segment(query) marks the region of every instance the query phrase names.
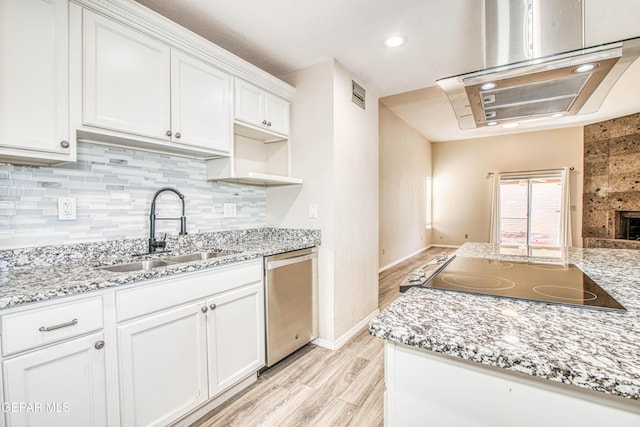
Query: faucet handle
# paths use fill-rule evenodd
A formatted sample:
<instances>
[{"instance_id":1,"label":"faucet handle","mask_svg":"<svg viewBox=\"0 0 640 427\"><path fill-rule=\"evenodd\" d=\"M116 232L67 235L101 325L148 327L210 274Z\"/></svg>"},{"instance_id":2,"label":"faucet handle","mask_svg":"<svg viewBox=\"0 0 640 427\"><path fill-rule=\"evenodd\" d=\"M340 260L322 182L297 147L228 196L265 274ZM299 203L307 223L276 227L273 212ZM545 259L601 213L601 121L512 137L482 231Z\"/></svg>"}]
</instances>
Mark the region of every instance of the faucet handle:
<instances>
[{"instance_id":1,"label":"faucet handle","mask_svg":"<svg viewBox=\"0 0 640 427\"><path fill-rule=\"evenodd\" d=\"M160 240L156 241L156 247L158 248L165 249L167 244L166 240L167 238L167 233L164 233L162 240Z\"/></svg>"}]
</instances>

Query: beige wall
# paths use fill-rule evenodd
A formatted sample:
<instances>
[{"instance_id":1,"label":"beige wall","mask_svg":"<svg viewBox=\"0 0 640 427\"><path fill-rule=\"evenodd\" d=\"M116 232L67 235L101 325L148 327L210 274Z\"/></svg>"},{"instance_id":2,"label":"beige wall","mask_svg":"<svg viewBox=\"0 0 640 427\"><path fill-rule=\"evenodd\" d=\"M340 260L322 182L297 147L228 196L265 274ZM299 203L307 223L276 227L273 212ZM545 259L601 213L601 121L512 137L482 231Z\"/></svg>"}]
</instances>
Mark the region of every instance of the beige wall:
<instances>
[{"instance_id":1,"label":"beige wall","mask_svg":"<svg viewBox=\"0 0 640 427\"><path fill-rule=\"evenodd\" d=\"M336 62L334 76L334 154L335 264L335 337L341 337L357 324L377 310L378 306L378 199L379 195L378 182L378 97L368 89L366 99L366 110L362 109L352 102L352 78L357 79L346 69ZM365 89L367 82L358 81Z\"/></svg>"},{"instance_id":2,"label":"beige wall","mask_svg":"<svg viewBox=\"0 0 640 427\"><path fill-rule=\"evenodd\" d=\"M428 247L431 241L431 233L426 228L426 178L431 175L431 143L409 126L384 104L380 104L379 143L380 156L379 167L379 180L380 196L379 205L380 227L379 264L382 269L408 257Z\"/></svg>"},{"instance_id":3,"label":"beige wall","mask_svg":"<svg viewBox=\"0 0 640 427\"><path fill-rule=\"evenodd\" d=\"M378 100L374 93L367 92L366 110L361 109L351 102L351 74L333 59L284 76L284 80L296 87L291 113L292 175L304 178L304 186L271 187L267 189L267 226L320 228L323 241L319 249L319 325L320 339L330 346L338 342L348 331L377 310L378 184ZM318 203L318 219L308 219L309 203Z\"/></svg>"},{"instance_id":4,"label":"beige wall","mask_svg":"<svg viewBox=\"0 0 640 427\"><path fill-rule=\"evenodd\" d=\"M467 241L488 242L489 238L491 199L491 179L486 178L489 171L501 171L499 172L555 168L567 166L576 168L571 174L572 237L574 246L582 246L581 232L582 222L583 139L583 127L560 129L450 142L434 143L432 147L433 153L433 200L434 228L432 232L432 243L437 244L460 245Z\"/></svg>"}]
</instances>

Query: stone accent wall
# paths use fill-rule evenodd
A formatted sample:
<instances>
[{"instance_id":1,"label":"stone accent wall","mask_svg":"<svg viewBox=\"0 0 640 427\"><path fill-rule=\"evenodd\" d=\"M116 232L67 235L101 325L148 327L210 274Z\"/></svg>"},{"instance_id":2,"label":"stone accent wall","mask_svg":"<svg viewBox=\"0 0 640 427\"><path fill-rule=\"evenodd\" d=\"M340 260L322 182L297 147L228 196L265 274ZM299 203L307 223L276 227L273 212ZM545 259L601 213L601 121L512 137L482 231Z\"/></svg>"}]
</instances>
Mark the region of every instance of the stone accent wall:
<instances>
[{"instance_id":1,"label":"stone accent wall","mask_svg":"<svg viewBox=\"0 0 640 427\"><path fill-rule=\"evenodd\" d=\"M617 223L616 211L640 211L640 113L636 114L585 126L584 131L583 231L586 247L597 247L602 245L595 241L599 239L615 239ZM619 241L615 247L621 247Z\"/></svg>"}]
</instances>

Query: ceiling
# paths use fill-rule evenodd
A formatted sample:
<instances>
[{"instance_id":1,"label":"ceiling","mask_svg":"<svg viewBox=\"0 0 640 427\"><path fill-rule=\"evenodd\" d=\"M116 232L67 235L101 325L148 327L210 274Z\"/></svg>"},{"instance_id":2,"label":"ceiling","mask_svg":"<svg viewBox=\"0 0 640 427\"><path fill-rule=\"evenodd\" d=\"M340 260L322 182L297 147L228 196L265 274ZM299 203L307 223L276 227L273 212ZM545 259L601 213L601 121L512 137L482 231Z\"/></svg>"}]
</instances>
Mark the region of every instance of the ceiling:
<instances>
[{"instance_id":1,"label":"ceiling","mask_svg":"<svg viewBox=\"0 0 640 427\"><path fill-rule=\"evenodd\" d=\"M326 0L320 1L292 0L136 0L273 75L278 76L334 58L350 71L365 88L382 98L382 102L431 142L446 141L591 123L640 111L640 97L630 97L629 93L640 93L640 60L633 64L618 81L598 113L543 122L531 122L507 131L496 127L460 131L452 108L443 92L434 84L437 79L483 68L482 45L482 2L477 0L442 1L438 0ZM630 0L612 3L607 0L585 0L592 4L584 24L589 28L587 20L612 20L640 15L640 2ZM620 27L626 37L638 36L624 31L636 31L637 24L632 20L628 25L597 25L597 41L612 41L620 39ZM382 45L383 40L394 33L407 36L407 44L393 50ZM630 13L629 7L636 8L638 13Z\"/></svg>"}]
</instances>

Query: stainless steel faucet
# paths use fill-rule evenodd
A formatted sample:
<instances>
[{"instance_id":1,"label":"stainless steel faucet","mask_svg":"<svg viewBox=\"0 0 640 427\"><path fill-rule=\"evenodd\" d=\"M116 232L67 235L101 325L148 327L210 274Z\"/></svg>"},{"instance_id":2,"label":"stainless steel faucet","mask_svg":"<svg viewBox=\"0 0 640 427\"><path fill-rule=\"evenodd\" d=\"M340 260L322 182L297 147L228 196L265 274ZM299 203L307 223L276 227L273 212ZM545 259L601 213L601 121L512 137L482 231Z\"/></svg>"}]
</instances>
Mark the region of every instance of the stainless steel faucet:
<instances>
[{"instance_id":1,"label":"stainless steel faucet","mask_svg":"<svg viewBox=\"0 0 640 427\"><path fill-rule=\"evenodd\" d=\"M184 195L174 188L168 187L164 187L157 190L153 197L151 205L150 220L149 254L156 252L157 248L166 248L166 233L165 236L165 240L155 240L155 224L156 220L173 220L180 221L180 235L187 235L186 228L185 203L185 199ZM156 199L164 191L169 191L178 195L182 203L182 216L179 218L156 218Z\"/></svg>"}]
</instances>

